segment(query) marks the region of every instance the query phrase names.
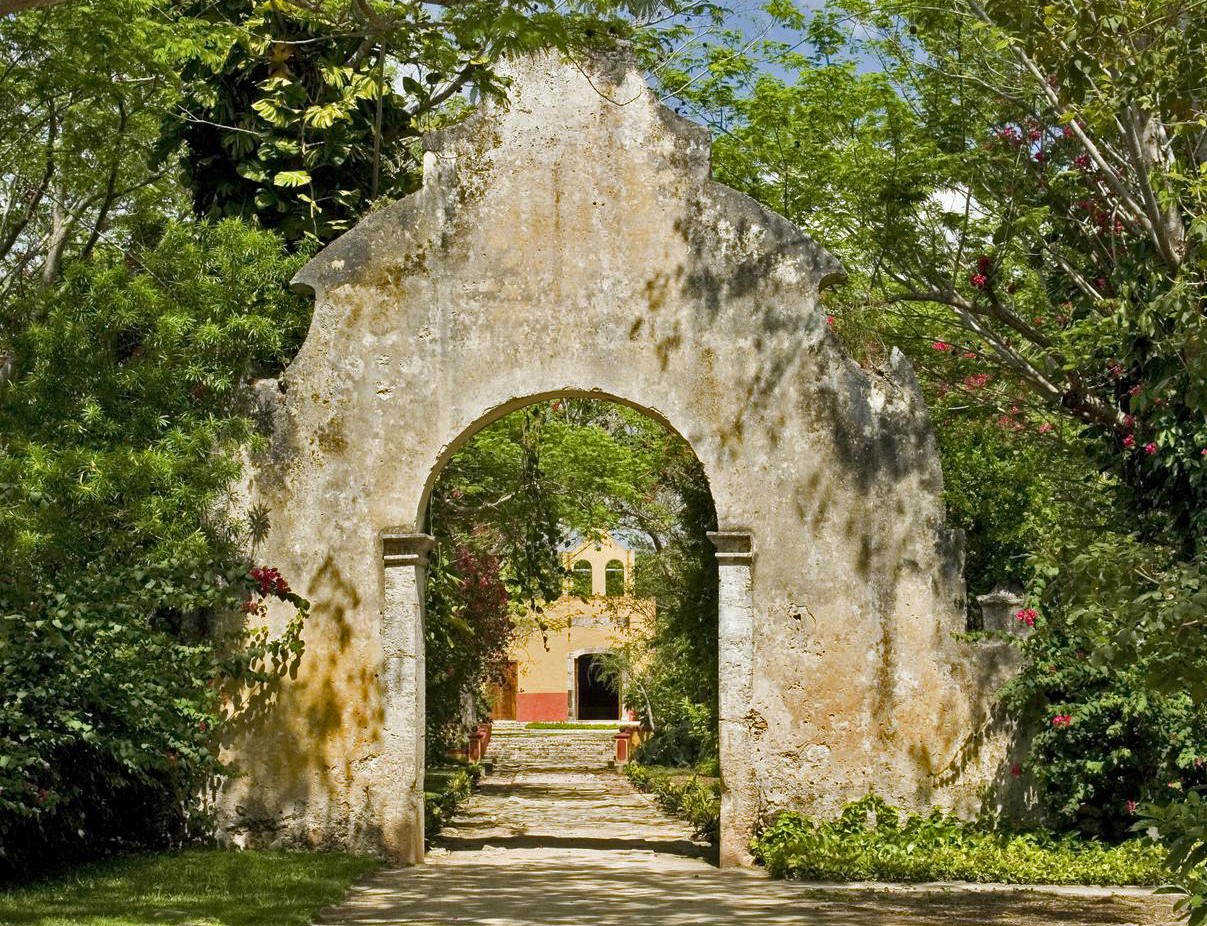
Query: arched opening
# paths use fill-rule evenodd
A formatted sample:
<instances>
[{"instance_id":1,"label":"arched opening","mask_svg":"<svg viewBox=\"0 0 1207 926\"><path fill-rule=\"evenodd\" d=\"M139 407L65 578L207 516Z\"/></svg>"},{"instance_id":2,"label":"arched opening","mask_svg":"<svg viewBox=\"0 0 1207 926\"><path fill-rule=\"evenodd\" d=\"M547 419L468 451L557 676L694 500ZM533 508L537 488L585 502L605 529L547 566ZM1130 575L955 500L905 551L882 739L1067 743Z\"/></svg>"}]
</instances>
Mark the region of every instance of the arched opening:
<instances>
[{"instance_id":1,"label":"arched opening","mask_svg":"<svg viewBox=\"0 0 1207 926\"><path fill-rule=\"evenodd\" d=\"M605 567L605 596L610 597L618 597L625 595L626 585L626 579L625 564L620 560L614 559L608 561Z\"/></svg>"},{"instance_id":2,"label":"arched opening","mask_svg":"<svg viewBox=\"0 0 1207 926\"><path fill-rule=\"evenodd\" d=\"M538 397L502 415L487 413L442 461L432 479L422 524L436 542L430 556L426 601L426 735L429 766L471 753L479 725L492 724L487 757L514 775L533 765L573 762L579 770L615 774L617 732L640 729L647 761L718 770L718 592L715 509L703 468L687 441L645 410L594 396ZM585 768L595 746L582 724L598 725L598 769ZM518 759L520 740L539 737L543 741ZM577 756L560 753L554 742L564 730L567 745Z\"/></svg>"},{"instance_id":3,"label":"arched opening","mask_svg":"<svg viewBox=\"0 0 1207 926\"><path fill-rule=\"evenodd\" d=\"M587 559L577 560L573 565L570 586L570 593L581 598L590 597L593 591L593 566Z\"/></svg>"},{"instance_id":4,"label":"arched opening","mask_svg":"<svg viewBox=\"0 0 1207 926\"><path fill-rule=\"evenodd\" d=\"M576 720L586 721L599 720L619 720L621 712L621 696L617 685L609 676L605 661L606 653L584 653L574 659Z\"/></svg>"}]
</instances>

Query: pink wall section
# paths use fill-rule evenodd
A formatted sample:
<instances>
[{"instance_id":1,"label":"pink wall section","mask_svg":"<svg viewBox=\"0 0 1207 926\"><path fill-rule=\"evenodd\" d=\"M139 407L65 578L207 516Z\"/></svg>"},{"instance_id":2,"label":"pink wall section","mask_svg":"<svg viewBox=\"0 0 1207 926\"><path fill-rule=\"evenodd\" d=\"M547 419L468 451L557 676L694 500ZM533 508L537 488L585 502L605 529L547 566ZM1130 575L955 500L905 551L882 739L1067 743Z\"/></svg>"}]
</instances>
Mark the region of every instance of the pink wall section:
<instances>
[{"instance_id":1,"label":"pink wall section","mask_svg":"<svg viewBox=\"0 0 1207 926\"><path fill-rule=\"evenodd\" d=\"M565 721L568 717L568 702L567 691L521 693L516 694L516 720L521 721Z\"/></svg>"}]
</instances>

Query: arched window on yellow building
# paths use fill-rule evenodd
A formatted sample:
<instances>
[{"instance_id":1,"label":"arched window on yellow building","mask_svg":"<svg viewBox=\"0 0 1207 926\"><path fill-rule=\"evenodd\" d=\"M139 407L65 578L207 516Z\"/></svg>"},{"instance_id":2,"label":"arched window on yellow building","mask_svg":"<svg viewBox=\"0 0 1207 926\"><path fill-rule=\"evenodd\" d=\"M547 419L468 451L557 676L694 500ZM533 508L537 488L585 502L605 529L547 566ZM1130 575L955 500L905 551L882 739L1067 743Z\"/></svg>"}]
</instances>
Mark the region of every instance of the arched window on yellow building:
<instances>
[{"instance_id":1,"label":"arched window on yellow building","mask_svg":"<svg viewBox=\"0 0 1207 926\"><path fill-rule=\"evenodd\" d=\"M592 582L593 574L592 564L583 558L573 564L570 592L574 595L582 597L590 597L593 592Z\"/></svg>"},{"instance_id":2,"label":"arched window on yellow building","mask_svg":"<svg viewBox=\"0 0 1207 926\"><path fill-rule=\"evenodd\" d=\"M605 569L605 592L608 597L624 596L625 592L625 568L622 560L614 559L607 562Z\"/></svg>"}]
</instances>

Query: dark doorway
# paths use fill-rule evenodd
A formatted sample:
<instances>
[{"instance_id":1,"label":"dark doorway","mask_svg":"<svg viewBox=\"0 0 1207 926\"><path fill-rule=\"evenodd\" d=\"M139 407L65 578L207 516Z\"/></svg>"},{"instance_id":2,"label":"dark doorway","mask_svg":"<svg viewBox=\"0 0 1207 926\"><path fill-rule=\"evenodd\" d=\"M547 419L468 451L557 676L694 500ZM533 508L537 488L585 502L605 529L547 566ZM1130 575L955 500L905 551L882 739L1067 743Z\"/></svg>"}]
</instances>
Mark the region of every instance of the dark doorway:
<instances>
[{"instance_id":1,"label":"dark doorway","mask_svg":"<svg viewBox=\"0 0 1207 926\"><path fill-rule=\"evenodd\" d=\"M618 720L620 713L620 703L619 694L608 681L603 678L598 654L585 654L576 659L577 715L577 720Z\"/></svg>"}]
</instances>

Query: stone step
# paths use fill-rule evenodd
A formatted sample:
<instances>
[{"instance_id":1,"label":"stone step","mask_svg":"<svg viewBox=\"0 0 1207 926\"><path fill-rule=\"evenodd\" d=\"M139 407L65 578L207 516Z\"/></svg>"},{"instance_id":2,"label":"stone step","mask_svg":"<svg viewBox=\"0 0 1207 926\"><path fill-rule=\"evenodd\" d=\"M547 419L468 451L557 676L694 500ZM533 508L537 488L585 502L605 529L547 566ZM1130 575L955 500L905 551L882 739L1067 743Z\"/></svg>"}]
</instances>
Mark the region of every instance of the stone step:
<instances>
[{"instance_id":1,"label":"stone step","mask_svg":"<svg viewBox=\"0 0 1207 926\"><path fill-rule=\"evenodd\" d=\"M607 769L615 766L615 740L616 728L606 727L599 730L562 730L505 728L500 730L497 725L493 731L486 758L492 762L496 770L543 769Z\"/></svg>"}]
</instances>

